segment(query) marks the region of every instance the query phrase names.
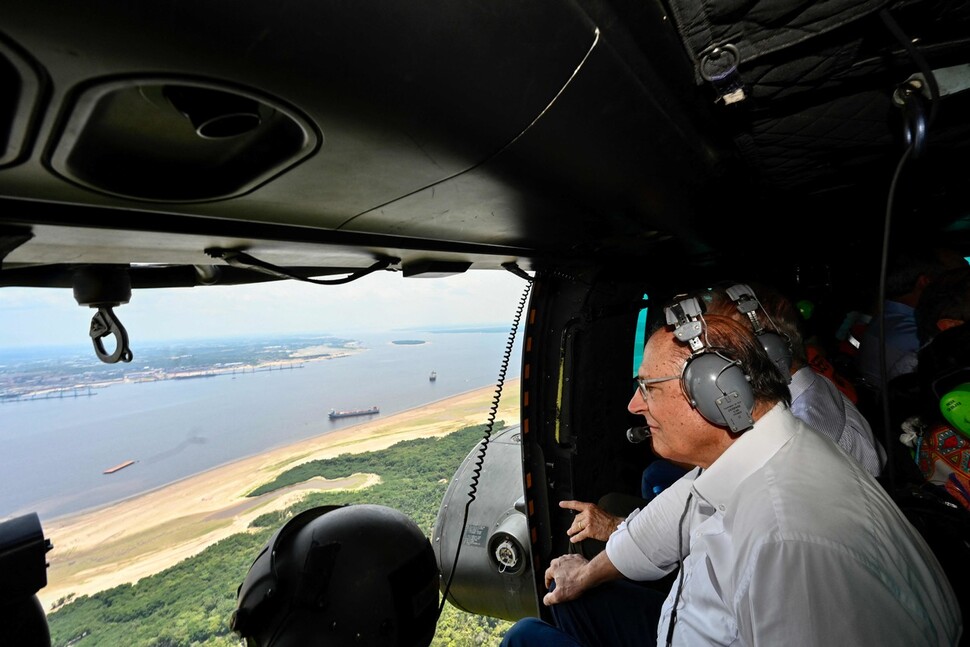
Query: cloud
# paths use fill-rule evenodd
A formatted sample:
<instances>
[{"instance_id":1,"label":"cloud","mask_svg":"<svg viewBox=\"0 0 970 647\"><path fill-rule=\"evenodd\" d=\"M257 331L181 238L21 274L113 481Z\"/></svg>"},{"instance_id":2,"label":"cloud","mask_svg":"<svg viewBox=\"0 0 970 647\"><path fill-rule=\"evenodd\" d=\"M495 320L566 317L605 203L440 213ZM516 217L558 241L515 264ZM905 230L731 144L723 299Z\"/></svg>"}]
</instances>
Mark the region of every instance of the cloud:
<instances>
[{"instance_id":1,"label":"cloud","mask_svg":"<svg viewBox=\"0 0 970 647\"><path fill-rule=\"evenodd\" d=\"M113 310L127 330L133 347L137 340L150 341L280 333L345 333L473 324L511 323L527 282L505 271L472 271L465 274L442 278L405 278L399 273L379 272L345 285L322 286L296 281L283 281L244 286L214 286L133 291L130 302ZM0 347L90 344L88 332L94 309L78 306L70 289L4 288L0 290Z\"/></svg>"}]
</instances>

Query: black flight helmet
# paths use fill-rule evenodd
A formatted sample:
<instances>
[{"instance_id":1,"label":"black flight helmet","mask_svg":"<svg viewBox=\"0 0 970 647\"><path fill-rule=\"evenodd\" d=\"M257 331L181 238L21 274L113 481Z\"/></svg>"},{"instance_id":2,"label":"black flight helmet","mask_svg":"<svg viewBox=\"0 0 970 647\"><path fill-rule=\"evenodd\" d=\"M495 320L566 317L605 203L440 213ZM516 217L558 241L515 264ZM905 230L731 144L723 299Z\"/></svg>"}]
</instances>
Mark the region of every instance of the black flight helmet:
<instances>
[{"instance_id":1,"label":"black flight helmet","mask_svg":"<svg viewBox=\"0 0 970 647\"><path fill-rule=\"evenodd\" d=\"M344 506L321 506L296 515L272 536L257 557L237 593L237 607L232 616L231 628L253 647L427 647L434 636L437 618L439 571L430 541L410 518L396 510L378 505L360 504Z\"/></svg>"}]
</instances>

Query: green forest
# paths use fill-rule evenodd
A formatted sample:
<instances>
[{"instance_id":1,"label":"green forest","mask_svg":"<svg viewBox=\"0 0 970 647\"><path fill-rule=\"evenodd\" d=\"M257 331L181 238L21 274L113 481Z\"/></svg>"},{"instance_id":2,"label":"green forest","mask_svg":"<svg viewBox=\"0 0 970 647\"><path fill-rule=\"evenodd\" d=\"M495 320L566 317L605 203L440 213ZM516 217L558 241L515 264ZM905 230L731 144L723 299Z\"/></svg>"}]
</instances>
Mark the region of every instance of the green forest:
<instances>
[{"instance_id":1,"label":"green forest","mask_svg":"<svg viewBox=\"0 0 970 647\"><path fill-rule=\"evenodd\" d=\"M256 555L277 528L295 513L321 505L372 503L394 508L412 517L429 537L449 480L467 454L485 434L484 424L459 430L443 437L403 441L385 450L339 456L299 465L253 491L251 497L318 476L333 479L360 473L375 473L383 479L378 485L355 492L314 493L286 511L261 516L252 523L251 532L234 535L211 546L199 554L134 585L122 585L91 596L81 596L48 615L53 647L239 647L243 642L229 630L229 619L235 607L237 589ZM497 646L510 622L464 613L447 604L439 620L432 647ZM497 421L494 428L501 429L504 423Z\"/></svg>"}]
</instances>

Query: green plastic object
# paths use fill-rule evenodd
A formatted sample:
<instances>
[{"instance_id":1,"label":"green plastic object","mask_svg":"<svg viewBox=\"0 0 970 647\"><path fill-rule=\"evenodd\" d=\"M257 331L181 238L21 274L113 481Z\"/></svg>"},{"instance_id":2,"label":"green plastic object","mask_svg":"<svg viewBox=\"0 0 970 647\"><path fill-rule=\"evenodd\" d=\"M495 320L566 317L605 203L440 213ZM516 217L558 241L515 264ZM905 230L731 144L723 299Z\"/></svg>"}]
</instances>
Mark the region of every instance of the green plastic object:
<instances>
[{"instance_id":1,"label":"green plastic object","mask_svg":"<svg viewBox=\"0 0 970 647\"><path fill-rule=\"evenodd\" d=\"M941 397L940 402L940 409L943 416L953 429L970 439L970 381L958 385Z\"/></svg>"}]
</instances>

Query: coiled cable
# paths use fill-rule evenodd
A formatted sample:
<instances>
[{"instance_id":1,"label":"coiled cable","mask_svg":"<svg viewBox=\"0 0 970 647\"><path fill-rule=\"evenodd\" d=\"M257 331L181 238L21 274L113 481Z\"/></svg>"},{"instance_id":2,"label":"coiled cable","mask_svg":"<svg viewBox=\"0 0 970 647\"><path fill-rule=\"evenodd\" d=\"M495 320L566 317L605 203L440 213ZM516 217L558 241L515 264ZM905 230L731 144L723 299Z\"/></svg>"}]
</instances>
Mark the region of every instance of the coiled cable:
<instances>
[{"instance_id":1,"label":"coiled cable","mask_svg":"<svg viewBox=\"0 0 970 647\"><path fill-rule=\"evenodd\" d=\"M524 276L528 281L525 289L519 301L507 342L500 369L496 387L480 449L475 460L467 501L465 505L462 523L452 566L442 597L438 611L438 617L442 613L457 567L468 519L470 506L476 498L478 485L484 462L485 456L492 432L502 393L506 374L522 313L527 302L532 285L532 279L515 265L510 263L502 266L518 276Z\"/></svg>"}]
</instances>

